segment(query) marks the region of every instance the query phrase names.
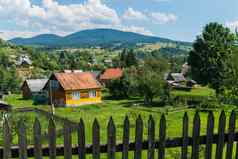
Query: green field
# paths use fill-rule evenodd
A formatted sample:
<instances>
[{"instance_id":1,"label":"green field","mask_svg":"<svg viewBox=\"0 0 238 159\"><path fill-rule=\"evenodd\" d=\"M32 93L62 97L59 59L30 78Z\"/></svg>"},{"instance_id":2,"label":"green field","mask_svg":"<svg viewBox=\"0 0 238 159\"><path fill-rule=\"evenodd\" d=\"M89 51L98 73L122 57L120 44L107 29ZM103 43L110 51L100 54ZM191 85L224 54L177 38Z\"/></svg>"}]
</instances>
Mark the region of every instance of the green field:
<instances>
[{"instance_id":1,"label":"green field","mask_svg":"<svg viewBox=\"0 0 238 159\"><path fill-rule=\"evenodd\" d=\"M86 135L86 141L89 145L92 141L92 125L95 118L99 121L100 126L101 130L100 133L101 139L101 143L106 143L107 131L107 124L110 117L112 117L116 125L116 129L117 143L122 143L123 127L123 121L126 115L128 115L130 122L130 140L134 142L135 130L135 120L140 114L144 122L143 124L144 128L144 139L146 139L148 132L147 133L148 124L147 124L149 116L152 115L156 123L156 136L158 139L159 122L161 114L163 113L166 115L167 127L167 137L171 138L176 137L180 137L182 133L182 122L184 113L187 112L189 116L189 134L191 137L192 129L193 117L196 111L195 109L189 109L183 106L147 107L146 107L141 104L142 100L138 98L132 98L134 99L122 100L105 100L100 104L80 106L81 107L70 107L66 108L60 107L56 107L55 114L59 116L64 117L76 122L79 122L81 118L85 121ZM49 106L43 105L33 105L31 100L22 100L20 95L9 95L5 100L15 108L24 107L35 107L43 109L48 110ZM237 108L234 106L222 106L218 109L214 110L215 122L215 132L217 132L218 123L218 119L221 111L224 109L226 113L227 117L227 124L228 122L228 116L232 110ZM201 122L201 134L206 134L206 127L208 112L200 112ZM195 95L212 95L213 90L204 88L200 89L194 90L191 93ZM175 158L171 157L177 154L178 149L168 149L169 158ZM77 144L77 133L73 131L73 144ZM45 132L47 128L47 121L44 119L42 123ZM63 144L63 138L62 136L58 138L57 144ZM181 94L186 94L189 92L172 92L178 95ZM40 117L35 114L31 114L32 121L36 116ZM60 122L58 129L62 128L62 124ZM29 127L31 127L29 123ZM238 127L238 121L237 124Z\"/></svg>"}]
</instances>

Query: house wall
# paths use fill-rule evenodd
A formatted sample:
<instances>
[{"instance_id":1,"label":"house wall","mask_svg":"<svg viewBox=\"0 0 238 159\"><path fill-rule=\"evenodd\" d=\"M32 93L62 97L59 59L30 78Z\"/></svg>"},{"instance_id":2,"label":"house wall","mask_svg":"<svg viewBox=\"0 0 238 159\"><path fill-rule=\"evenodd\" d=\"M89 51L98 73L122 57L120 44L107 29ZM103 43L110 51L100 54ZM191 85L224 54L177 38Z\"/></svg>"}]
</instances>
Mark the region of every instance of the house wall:
<instances>
[{"instance_id":1,"label":"house wall","mask_svg":"<svg viewBox=\"0 0 238 159\"><path fill-rule=\"evenodd\" d=\"M32 94L27 84L25 83L24 83L21 89L22 89L22 97L25 99L30 99L32 96Z\"/></svg>"},{"instance_id":2,"label":"house wall","mask_svg":"<svg viewBox=\"0 0 238 159\"><path fill-rule=\"evenodd\" d=\"M52 100L54 105L57 106L65 106L66 102L66 100L65 91L61 90L57 90L59 91L52 91L52 96L51 96L49 91L49 102L51 105L51 100Z\"/></svg>"},{"instance_id":3,"label":"house wall","mask_svg":"<svg viewBox=\"0 0 238 159\"><path fill-rule=\"evenodd\" d=\"M76 106L84 104L88 104L99 103L101 102L101 89L96 89L96 97L94 98L90 98L89 95L89 91L91 90L82 90L72 91L68 91L64 92L66 93L66 106ZM74 92L80 92L80 99L77 100L73 99L72 93Z\"/></svg>"}]
</instances>

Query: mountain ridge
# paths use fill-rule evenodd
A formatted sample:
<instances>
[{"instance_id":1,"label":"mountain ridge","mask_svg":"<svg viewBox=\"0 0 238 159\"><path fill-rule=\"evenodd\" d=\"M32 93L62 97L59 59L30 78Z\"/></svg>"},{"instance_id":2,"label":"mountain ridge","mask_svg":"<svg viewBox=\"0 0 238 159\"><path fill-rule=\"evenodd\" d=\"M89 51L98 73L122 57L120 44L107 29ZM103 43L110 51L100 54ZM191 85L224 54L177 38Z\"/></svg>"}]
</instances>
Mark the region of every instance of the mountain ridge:
<instances>
[{"instance_id":1,"label":"mountain ridge","mask_svg":"<svg viewBox=\"0 0 238 159\"><path fill-rule=\"evenodd\" d=\"M54 46L69 47L94 46L113 45L118 43L125 44L129 44L134 45L140 43L154 43L159 42L170 43L168 42L177 43L185 43L187 42L175 41L170 39L152 36L145 35L137 33L132 32L128 32L112 29L92 29L88 30L85 30L77 32L64 36L59 36L55 34L42 34L29 38L15 38L8 41L10 42L17 45L38 45L49 46L56 47Z\"/></svg>"}]
</instances>

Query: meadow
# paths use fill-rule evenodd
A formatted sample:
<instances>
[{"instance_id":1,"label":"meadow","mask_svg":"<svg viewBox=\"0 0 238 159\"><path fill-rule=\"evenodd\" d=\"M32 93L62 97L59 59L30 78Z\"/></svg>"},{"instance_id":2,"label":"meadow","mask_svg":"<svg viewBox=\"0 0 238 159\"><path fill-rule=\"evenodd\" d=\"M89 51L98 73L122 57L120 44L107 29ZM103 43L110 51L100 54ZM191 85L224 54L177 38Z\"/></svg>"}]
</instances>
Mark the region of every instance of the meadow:
<instances>
[{"instance_id":1,"label":"meadow","mask_svg":"<svg viewBox=\"0 0 238 159\"><path fill-rule=\"evenodd\" d=\"M78 107L55 107L55 115L63 117L75 122L79 122L82 118L85 124L86 134L86 143L88 144L92 143L92 125L94 120L97 119L100 125L101 130L100 131L101 143L106 143L107 139L107 124L110 117L112 117L116 126L116 133L117 143L122 143L123 127L123 122L126 115L129 117L130 123L130 140L134 142L135 136L135 121L138 116L141 115L143 122L144 131L143 132L143 137L146 141L148 133L147 131L148 125L148 120L150 115L152 115L154 119L156 124L155 133L157 139L159 135L159 123L161 115L165 114L166 118L167 134L167 138L180 137L182 134L182 126L183 116L186 111L189 117L189 135L192 136L193 119L194 115L197 110L196 108L190 108L183 105L169 106L158 107L160 106L144 106L142 98L130 98L132 99L120 100L112 100L104 99L102 103L98 104L86 105ZM36 107L45 110L49 110L49 106L45 105L34 105L31 100L23 100L20 95L10 95L4 99L15 108L26 107ZM48 124L47 119L42 117L35 113L25 113L20 116L27 116L28 120L27 127L30 132L28 136L29 140L29 143L31 143L32 139L31 129L33 125L34 118L39 117L42 125L42 130L47 133L47 128ZM228 125L228 117L232 110L236 109L236 106L228 105L222 105L218 108L213 110L214 115L215 119L215 133L217 133L218 123L220 114L222 110L225 110L227 117L227 127ZM195 95L214 96L214 91L207 88L194 89L190 94ZM206 131L208 111L200 111L201 127L201 134L205 135ZM171 156L179 155L179 149L168 149L168 158L175 158ZM77 145L77 132L72 132L72 143ZM178 96L181 95L188 94L188 92L178 91L174 91L173 94ZM57 140L57 144L63 144L63 137L59 136ZM56 123L59 131L62 127L62 123ZM14 143L17 144L17 139L14 139ZM118 153L119 157L121 155ZM43 142L46 144L46 141ZM238 121L236 124L238 125Z\"/></svg>"}]
</instances>

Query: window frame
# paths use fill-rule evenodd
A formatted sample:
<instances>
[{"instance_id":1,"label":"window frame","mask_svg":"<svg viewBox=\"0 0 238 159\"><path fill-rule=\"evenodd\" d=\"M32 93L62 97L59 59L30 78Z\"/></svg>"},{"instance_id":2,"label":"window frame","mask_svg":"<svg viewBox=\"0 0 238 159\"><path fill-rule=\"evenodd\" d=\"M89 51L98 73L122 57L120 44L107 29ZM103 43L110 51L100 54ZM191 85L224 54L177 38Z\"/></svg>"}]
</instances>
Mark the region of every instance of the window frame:
<instances>
[{"instance_id":1,"label":"window frame","mask_svg":"<svg viewBox=\"0 0 238 159\"><path fill-rule=\"evenodd\" d=\"M72 99L75 100L80 100L81 99L81 95L80 91L75 91L71 93Z\"/></svg>"},{"instance_id":2,"label":"window frame","mask_svg":"<svg viewBox=\"0 0 238 159\"><path fill-rule=\"evenodd\" d=\"M97 96L97 91L95 90L90 90L88 94L89 94L89 98L96 98Z\"/></svg>"}]
</instances>

